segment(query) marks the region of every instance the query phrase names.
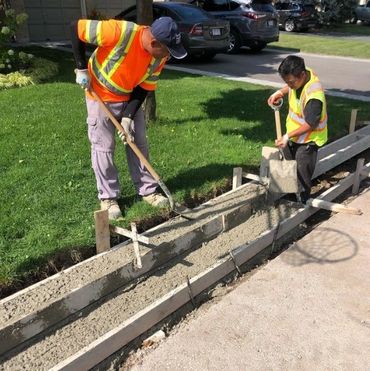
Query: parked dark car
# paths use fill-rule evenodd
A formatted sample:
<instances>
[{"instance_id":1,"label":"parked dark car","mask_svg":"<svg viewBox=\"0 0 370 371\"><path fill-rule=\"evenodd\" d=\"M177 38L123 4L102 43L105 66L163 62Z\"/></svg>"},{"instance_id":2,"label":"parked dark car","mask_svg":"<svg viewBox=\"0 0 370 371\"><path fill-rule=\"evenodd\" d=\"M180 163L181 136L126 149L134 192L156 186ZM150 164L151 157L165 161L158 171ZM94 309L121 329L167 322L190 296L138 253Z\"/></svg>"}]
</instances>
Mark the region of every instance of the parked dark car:
<instances>
[{"instance_id":1,"label":"parked dark car","mask_svg":"<svg viewBox=\"0 0 370 371\"><path fill-rule=\"evenodd\" d=\"M213 17L206 12L199 8L190 4L170 2L155 2L153 5L153 18L154 20L163 16L168 16L174 19L178 26L182 36L182 41L184 46L188 53L188 57L199 57L206 60L210 60L218 53L227 51L229 45L230 27L228 21L217 19ZM136 6L132 6L118 15L117 14L116 19L124 19L128 21L136 22L137 16Z\"/></svg>"},{"instance_id":2,"label":"parked dark car","mask_svg":"<svg viewBox=\"0 0 370 371\"><path fill-rule=\"evenodd\" d=\"M225 19L230 22L230 43L228 53L237 53L242 46L247 46L254 51L259 51L266 47L267 43L278 41L279 37L278 17L274 7L269 0L187 0L187 1L200 7L218 18ZM173 2L178 0L169 0Z\"/></svg>"},{"instance_id":3,"label":"parked dark car","mask_svg":"<svg viewBox=\"0 0 370 371\"><path fill-rule=\"evenodd\" d=\"M302 1L278 1L275 3L275 7L278 13L279 19L279 27L284 30L288 32L297 31L306 31L311 28L314 28L318 26L318 16L315 9L315 5L312 3L306 3Z\"/></svg>"}]
</instances>

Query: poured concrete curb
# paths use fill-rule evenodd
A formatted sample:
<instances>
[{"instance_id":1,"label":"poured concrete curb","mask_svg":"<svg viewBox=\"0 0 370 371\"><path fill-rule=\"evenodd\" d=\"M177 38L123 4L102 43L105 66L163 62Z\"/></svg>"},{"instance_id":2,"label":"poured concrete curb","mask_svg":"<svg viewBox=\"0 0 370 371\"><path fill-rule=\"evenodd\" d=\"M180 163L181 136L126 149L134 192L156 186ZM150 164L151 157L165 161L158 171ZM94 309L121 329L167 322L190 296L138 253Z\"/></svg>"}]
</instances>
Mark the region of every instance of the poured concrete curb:
<instances>
[{"instance_id":1,"label":"poured concrete curb","mask_svg":"<svg viewBox=\"0 0 370 371\"><path fill-rule=\"evenodd\" d=\"M130 282L134 279L161 265L187 250L200 247L203 243L217 237L220 234L246 221L252 213L252 209L263 203L266 195L263 189L250 184L257 192L252 192L253 197L248 199L220 215L214 217L208 221L178 237L171 241L163 242L157 246L146 248L146 252L142 258L142 269L136 270L132 261L122 263L121 267L85 285L72 289L65 295L45 303L43 307L37 308L31 313L4 324L0 330L1 335L0 344L0 355L43 331L62 320ZM149 234L160 233L161 227L165 229L166 223L153 229ZM40 286L37 284L21 291L30 291ZM81 269L81 265L67 272L73 275L76 269ZM207 214L211 212L207 206L202 207L208 210ZM125 248L129 249L131 244L127 244ZM2 301L6 306L7 298ZM67 274L66 271L59 274Z\"/></svg>"},{"instance_id":2,"label":"poured concrete curb","mask_svg":"<svg viewBox=\"0 0 370 371\"><path fill-rule=\"evenodd\" d=\"M35 308L29 312L4 322L1 328L0 355L36 335L62 320L128 283L132 280L163 264L172 258L191 248L198 248L205 242L216 237L225 231L231 229L247 220L258 203L264 202L266 193L263 188L252 184L248 184L225 194L193 210L199 219L215 215L208 220L170 241L163 241L156 246L145 247L145 253L142 258L143 268L140 270L136 270L131 260L123 261L118 268L114 269L95 279L91 279L88 283L73 287L62 295L45 301L42 306ZM319 160L314 176L318 176L357 154L370 147L370 127L365 127L324 147L319 150ZM67 274L72 276L85 265L93 260L98 260L109 255L114 256L115 250L92 258L44 281L44 284ZM33 290L37 290L43 283L39 283L1 301L0 305L6 308L12 300L27 292L31 294ZM236 204L214 211L212 203L218 200L225 200L228 196L238 199ZM173 223L167 222L148 231L146 235L155 235L174 227ZM242 202L239 201L248 187L254 189L254 196ZM179 222L178 228L182 227L184 223ZM125 248L131 249L128 243Z\"/></svg>"}]
</instances>

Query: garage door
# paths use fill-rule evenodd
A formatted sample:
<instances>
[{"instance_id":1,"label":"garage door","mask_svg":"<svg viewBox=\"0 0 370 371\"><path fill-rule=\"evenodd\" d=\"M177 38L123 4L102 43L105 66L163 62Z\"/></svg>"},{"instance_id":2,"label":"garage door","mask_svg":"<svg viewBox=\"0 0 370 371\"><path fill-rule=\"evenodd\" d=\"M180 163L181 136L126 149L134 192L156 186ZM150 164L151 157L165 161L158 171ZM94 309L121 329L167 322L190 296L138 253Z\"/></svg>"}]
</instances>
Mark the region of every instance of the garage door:
<instances>
[{"instance_id":1,"label":"garage door","mask_svg":"<svg viewBox=\"0 0 370 371\"><path fill-rule=\"evenodd\" d=\"M75 20L81 17L81 9L80 0L24 0L25 10L29 17L28 22L29 33L30 41L53 41L70 40L70 32L69 25L72 20Z\"/></svg>"}]
</instances>

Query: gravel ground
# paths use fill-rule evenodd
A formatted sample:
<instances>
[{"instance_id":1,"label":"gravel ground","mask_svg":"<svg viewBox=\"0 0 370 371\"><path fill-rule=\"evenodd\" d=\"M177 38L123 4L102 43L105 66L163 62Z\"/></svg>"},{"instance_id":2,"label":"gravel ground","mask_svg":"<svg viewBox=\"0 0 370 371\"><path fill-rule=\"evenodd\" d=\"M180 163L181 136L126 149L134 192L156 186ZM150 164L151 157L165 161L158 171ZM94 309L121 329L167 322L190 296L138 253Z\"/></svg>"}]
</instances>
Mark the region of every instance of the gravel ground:
<instances>
[{"instance_id":1,"label":"gravel ground","mask_svg":"<svg viewBox=\"0 0 370 371\"><path fill-rule=\"evenodd\" d=\"M202 246L202 248L178 257L151 275L140 279L130 286L117 292L103 302L96 303L81 315L76 317L73 322L48 334L37 343L30 346L22 352L3 362L0 370L14 370L23 369L26 364L28 369L46 370L79 350L118 325L168 292L186 281L186 276L192 277L203 271L225 255L232 249L257 238L259 234L277 224L277 222L290 216L295 209L282 203L279 207L258 212L246 222Z\"/></svg>"}]
</instances>

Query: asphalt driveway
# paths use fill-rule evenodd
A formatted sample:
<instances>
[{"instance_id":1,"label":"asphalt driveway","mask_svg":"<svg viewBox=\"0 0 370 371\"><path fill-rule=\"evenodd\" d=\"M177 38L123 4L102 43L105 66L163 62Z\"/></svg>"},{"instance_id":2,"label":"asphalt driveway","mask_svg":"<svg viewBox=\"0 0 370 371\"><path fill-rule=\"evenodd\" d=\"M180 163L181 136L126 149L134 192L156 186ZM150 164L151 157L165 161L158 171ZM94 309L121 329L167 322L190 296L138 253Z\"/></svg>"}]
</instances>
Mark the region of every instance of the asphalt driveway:
<instances>
[{"instance_id":1,"label":"asphalt driveway","mask_svg":"<svg viewBox=\"0 0 370 371\"><path fill-rule=\"evenodd\" d=\"M170 65L169 68L178 68L190 70L200 71L204 74L219 75L227 75L235 79L278 87L282 85L282 81L278 75L277 70L280 63L287 55L292 54L298 55L304 58L307 66L313 68L319 76L328 94L346 97L366 101L370 101L370 60L345 57L341 57L302 53L296 51L280 50L272 48L267 48L260 53L254 53L246 49L242 50L240 54L233 55L219 54L210 62L204 63L200 62L196 63L183 62Z\"/></svg>"}]
</instances>

